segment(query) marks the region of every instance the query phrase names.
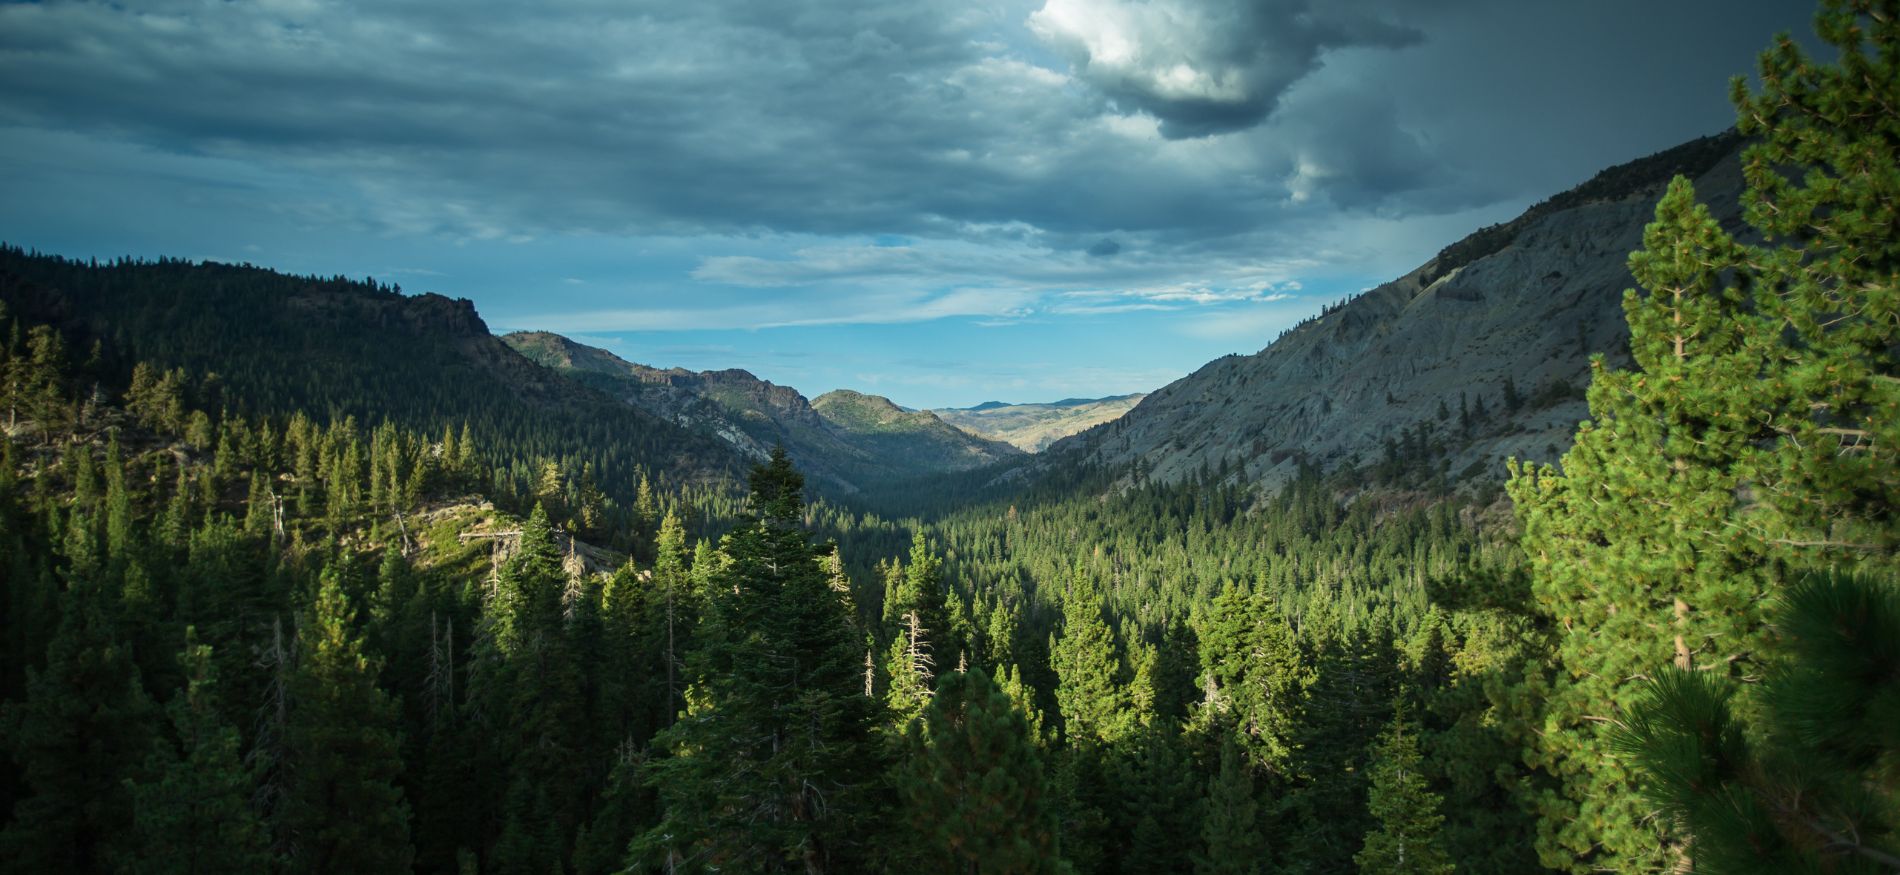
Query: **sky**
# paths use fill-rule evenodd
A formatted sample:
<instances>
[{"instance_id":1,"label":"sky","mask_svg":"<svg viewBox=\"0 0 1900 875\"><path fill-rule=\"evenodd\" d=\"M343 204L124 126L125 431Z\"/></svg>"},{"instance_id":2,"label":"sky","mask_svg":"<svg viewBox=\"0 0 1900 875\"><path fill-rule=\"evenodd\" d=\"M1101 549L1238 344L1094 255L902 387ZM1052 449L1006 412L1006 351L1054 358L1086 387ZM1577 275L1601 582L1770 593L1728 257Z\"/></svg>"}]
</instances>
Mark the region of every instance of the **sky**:
<instances>
[{"instance_id":1,"label":"sky","mask_svg":"<svg viewBox=\"0 0 1900 875\"><path fill-rule=\"evenodd\" d=\"M1806 35L1813 6L1793 0L953 0L536 0L126 0L111 2L0 2L0 241L74 257L161 256L248 263L291 272L359 277L474 301L492 330L551 329L647 365L744 369L812 396L846 386L921 408L1100 396L1155 389L1224 354L1254 352L1324 305L1407 272L1456 239L1619 163L1731 125L1726 86L1780 30Z\"/></svg>"}]
</instances>

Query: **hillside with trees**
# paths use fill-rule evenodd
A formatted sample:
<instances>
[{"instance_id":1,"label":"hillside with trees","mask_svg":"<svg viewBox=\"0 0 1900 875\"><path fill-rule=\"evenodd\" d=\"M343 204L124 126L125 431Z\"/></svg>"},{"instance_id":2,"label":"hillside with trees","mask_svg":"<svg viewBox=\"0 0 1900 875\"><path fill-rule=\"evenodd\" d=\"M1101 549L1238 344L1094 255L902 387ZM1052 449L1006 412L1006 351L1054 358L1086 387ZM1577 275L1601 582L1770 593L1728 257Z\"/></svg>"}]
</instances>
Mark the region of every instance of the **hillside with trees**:
<instances>
[{"instance_id":1,"label":"hillside with trees","mask_svg":"<svg viewBox=\"0 0 1900 875\"><path fill-rule=\"evenodd\" d=\"M530 360L670 422L713 435L753 462L765 460L774 447L781 447L816 481L813 486L841 495L1009 461L1020 455L1010 447L949 425L932 414L901 410L885 397L833 392L810 401L793 388L773 384L739 369L698 372L677 368L663 370L628 362L609 352L548 332L512 332L501 340Z\"/></svg>"}]
</instances>

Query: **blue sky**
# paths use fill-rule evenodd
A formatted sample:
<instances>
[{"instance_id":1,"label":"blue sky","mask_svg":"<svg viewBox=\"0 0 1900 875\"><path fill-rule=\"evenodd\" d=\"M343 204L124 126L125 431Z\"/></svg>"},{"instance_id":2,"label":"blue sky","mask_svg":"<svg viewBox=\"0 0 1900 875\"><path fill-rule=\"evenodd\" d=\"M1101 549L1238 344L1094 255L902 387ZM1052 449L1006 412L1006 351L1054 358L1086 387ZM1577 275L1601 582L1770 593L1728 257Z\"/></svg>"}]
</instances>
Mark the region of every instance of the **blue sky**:
<instances>
[{"instance_id":1,"label":"blue sky","mask_svg":"<svg viewBox=\"0 0 1900 875\"><path fill-rule=\"evenodd\" d=\"M1727 126L1726 85L1780 29L1805 33L1811 7L1797 2L1531 3L1484 0L1144 0L701 2L182 0L109 4L55 1L0 6L0 239L71 256L163 255L249 262L288 271L363 276L474 300L492 329L554 329L645 364L703 369L738 366L811 395L848 386L921 407L1103 395L1154 389L1227 352L1253 352L1322 305L1410 270L1451 241L1615 164Z\"/></svg>"}]
</instances>

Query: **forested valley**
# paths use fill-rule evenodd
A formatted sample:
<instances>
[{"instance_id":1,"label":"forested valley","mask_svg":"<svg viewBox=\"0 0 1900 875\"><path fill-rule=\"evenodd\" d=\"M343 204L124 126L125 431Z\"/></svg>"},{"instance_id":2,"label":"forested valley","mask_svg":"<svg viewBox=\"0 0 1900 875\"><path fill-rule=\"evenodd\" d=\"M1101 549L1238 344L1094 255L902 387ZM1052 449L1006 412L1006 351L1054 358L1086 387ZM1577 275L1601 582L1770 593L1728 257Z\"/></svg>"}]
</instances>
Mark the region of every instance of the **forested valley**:
<instances>
[{"instance_id":1,"label":"forested valley","mask_svg":"<svg viewBox=\"0 0 1900 875\"><path fill-rule=\"evenodd\" d=\"M1561 460L1448 479L1438 461L1469 426L1392 437L1383 459L1301 471L1268 490L1222 465L1173 479L1086 463L932 476L855 495L813 488L782 449L761 462L519 361L440 298L440 348L414 345L385 286L183 261L82 263L8 247L0 255L0 701L0 870L38 873L1155 873L1900 872L1900 176L1900 8L1886 0L1829 0L1816 23L1841 60L1821 64L1784 38L1763 54L1760 83L1735 85L1749 228L1723 227L1678 177L1630 257L1628 368L1595 359L1586 420ZM218 336L199 315L221 307L260 327L245 337ZM466 369L470 348L495 367Z\"/></svg>"}]
</instances>

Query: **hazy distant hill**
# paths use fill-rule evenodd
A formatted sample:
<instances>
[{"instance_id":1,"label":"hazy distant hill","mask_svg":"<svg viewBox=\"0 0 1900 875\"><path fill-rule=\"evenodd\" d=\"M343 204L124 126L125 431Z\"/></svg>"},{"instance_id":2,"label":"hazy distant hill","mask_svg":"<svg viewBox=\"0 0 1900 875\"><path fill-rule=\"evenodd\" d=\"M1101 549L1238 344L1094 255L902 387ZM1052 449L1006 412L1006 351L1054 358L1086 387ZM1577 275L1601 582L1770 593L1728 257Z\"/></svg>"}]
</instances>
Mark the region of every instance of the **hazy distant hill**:
<instances>
[{"instance_id":1,"label":"hazy distant hill","mask_svg":"<svg viewBox=\"0 0 1900 875\"><path fill-rule=\"evenodd\" d=\"M1272 484L1288 480L1304 461L1328 469L1347 463L1388 461L1392 470L1501 478L1506 456L1550 460L1567 447L1587 410L1588 356L1601 352L1615 364L1626 362L1628 330L1621 309L1622 292L1634 284L1626 265L1667 181L1678 172L1694 178L1699 198L1730 228L1740 227L1738 137L1724 133L1603 171L1588 182L1539 204L1511 222L1478 230L1411 272L1301 323L1256 354L1224 357L1155 392L1123 417L1053 445L1037 464L1138 464L1144 476L1174 481L1202 469L1226 469L1241 479Z\"/></svg>"},{"instance_id":2,"label":"hazy distant hill","mask_svg":"<svg viewBox=\"0 0 1900 875\"><path fill-rule=\"evenodd\" d=\"M937 409L930 411L946 422L971 433L1006 442L1026 452L1039 452L1058 440L1120 417L1136 406L1146 397L1145 392L1097 399L1064 399L1056 402L1016 404L993 401L966 408Z\"/></svg>"},{"instance_id":3,"label":"hazy distant hill","mask_svg":"<svg viewBox=\"0 0 1900 875\"><path fill-rule=\"evenodd\" d=\"M782 445L805 472L849 493L872 483L967 469L1019 454L1014 448L960 431L929 414L903 411L884 398L837 391L810 402L794 389L764 381L741 369L695 372L676 368L663 370L623 360L612 353L548 332L515 332L501 339L527 358L681 426L709 432L750 458L763 459L774 445Z\"/></svg>"},{"instance_id":4,"label":"hazy distant hill","mask_svg":"<svg viewBox=\"0 0 1900 875\"><path fill-rule=\"evenodd\" d=\"M838 430L852 437L853 441L896 462L906 459L909 466L927 471L957 471L991 464L1021 454L1007 443L980 437L955 427L929 411L906 411L884 397L837 389L812 400L812 407Z\"/></svg>"}]
</instances>

